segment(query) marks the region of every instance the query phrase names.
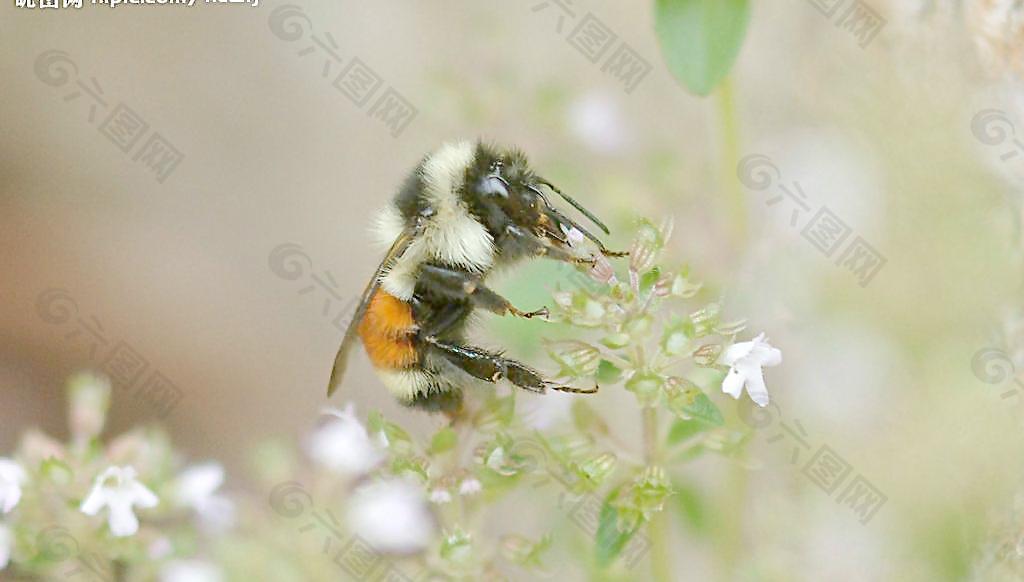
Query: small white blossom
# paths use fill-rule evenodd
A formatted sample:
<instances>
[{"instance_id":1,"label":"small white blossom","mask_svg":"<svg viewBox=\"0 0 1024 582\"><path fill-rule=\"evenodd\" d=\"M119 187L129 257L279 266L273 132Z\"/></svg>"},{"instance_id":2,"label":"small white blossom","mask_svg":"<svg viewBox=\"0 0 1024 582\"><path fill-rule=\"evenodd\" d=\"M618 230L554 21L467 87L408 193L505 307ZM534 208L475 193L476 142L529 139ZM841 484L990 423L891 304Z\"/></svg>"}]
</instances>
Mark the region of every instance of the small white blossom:
<instances>
[{"instance_id":1,"label":"small white blossom","mask_svg":"<svg viewBox=\"0 0 1024 582\"><path fill-rule=\"evenodd\" d=\"M19 503L22 494L21 485L26 481L26 474L24 470L21 466L12 460L5 458L0 458L0 512L7 514Z\"/></svg>"},{"instance_id":2,"label":"small white blossom","mask_svg":"<svg viewBox=\"0 0 1024 582\"><path fill-rule=\"evenodd\" d=\"M443 504L448 503L452 501L452 497L448 490L441 488L436 488L431 491L429 499L432 503L439 504Z\"/></svg>"},{"instance_id":3,"label":"small white blossom","mask_svg":"<svg viewBox=\"0 0 1024 582\"><path fill-rule=\"evenodd\" d=\"M165 536L160 536L152 541L147 548L146 553L149 558L155 560L160 560L171 556L174 552L174 548L169 538Z\"/></svg>"},{"instance_id":4,"label":"small white blossom","mask_svg":"<svg viewBox=\"0 0 1024 582\"><path fill-rule=\"evenodd\" d=\"M415 484L401 479L393 479L369 484L356 490L352 497L348 512L348 521L353 532L379 551L389 553L411 553L426 548L431 541L435 527L434 521L426 503L422 489Z\"/></svg>"},{"instance_id":5,"label":"small white blossom","mask_svg":"<svg viewBox=\"0 0 1024 582\"><path fill-rule=\"evenodd\" d=\"M782 359L781 351L769 345L763 332L751 341L733 344L725 352L722 358L724 364L731 367L723 382L721 390L736 399L740 397L744 385L749 396L758 406L765 407L769 402L769 397L764 380L762 368L775 366L781 363Z\"/></svg>"},{"instance_id":6,"label":"small white blossom","mask_svg":"<svg viewBox=\"0 0 1024 582\"><path fill-rule=\"evenodd\" d=\"M202 524L213 531L220 531L230 526L234 520L234 505L232 501L224 496L216 494L216 490L224 483L224 470L221 465L211 462L187 468L178 478L176 484L176 501L179 506L192 508L200 518Z\"/></svg>"},{"instance_id":7,"label":"small white blossom","mask_svg":"<svg viewBox=\"0 0 1024 582\"><path fill-rule=\"evenodd\" d=\"M178 560L167 563L160 571L160 582L219 582L223 580L223 576L219 568L212 564L197 560Z\"/></svg>"},{"instance_id":8,"label":"small white blossom","mask_svg":"<svg viewBox=\"0 0 1024 582\"><path fill-rule=\"evenodd\" d=\"M608 93L591 92L574 101L569 107L568 116L569 126L574 136L586 146L600 153L613 154L621 150L628 142L627 128L617 99Z\"/></svg>"},{"instance_id":9,"label":"small white blossom","mask_svg":"<svg viewBox=\"0 0 1024 582\"><path fill-rule=\"evenodd\" d=\"M9 562L14 542L13 535L9 528L0 523L0 570L4 570Z\"/></svg>"},{"instance_id":10,"label":"small white blossom","mask_svg":"<svg viewBox=\"0 0 1024 582\"><path fill-rule=\"evenodd\" d=\"M107 412L109 408L111 387L108 380L91 374L80 374L71 379L69 393L70 404L69 409L69 418L70 430L74 440L78 443L84 443L100 434L106 421Z\"/></svg>"},{"instance_id":11,"label":"small white blossom","mask_svg":"<svg viewBox=\"0 0 1024 582\"><path fill-rule=\"evenodd\" d=\"M366 429L356 417L354 407L350 402L343 411L329 410L324 412L334 417L313 433L307 444L307 452L314 461L335 472L353 475L365 474L378 465L384 458L379 437L376 443L370 437Z\"/></svg>"},{"instance_id":12,"label":"small white blossom","mask_svg":"<svg viewBox=\"0 0 1024 582\"><path fill-rule=\"evenodd\" d=\"M460 485L459 494L466 496L478 493L483 489L480 481L473 477L462 480Z\"/></svg>"},{"instance_id":13,"label":"small white blossom","mask_svg":"<svg viewBox=\"0 0 1024 582\"><path fill-rule=\"evenodd\" d=\"M562 223L560 227L566 237L566 239L571 247L575 247L584 242L585 236L577 227L568 227Z\"/></svg>"},{"instance_id":14,"label":"small white blossom","mask_svg":"<svg viewBox=\"0 0 1024 582\"><path fill-rule=\"evenodd\" d=\"M91 516L96 515L104 506L109 509L108 522L111 533L117 537L130 536L137 532L139 524L132 507L147 508L155 507L159 501L155 494L144 485L138 481L135 469L129 466L121 467L111 466L96 478L92 489L80 507L80 511Z\"/></svg>"}]
</instances>

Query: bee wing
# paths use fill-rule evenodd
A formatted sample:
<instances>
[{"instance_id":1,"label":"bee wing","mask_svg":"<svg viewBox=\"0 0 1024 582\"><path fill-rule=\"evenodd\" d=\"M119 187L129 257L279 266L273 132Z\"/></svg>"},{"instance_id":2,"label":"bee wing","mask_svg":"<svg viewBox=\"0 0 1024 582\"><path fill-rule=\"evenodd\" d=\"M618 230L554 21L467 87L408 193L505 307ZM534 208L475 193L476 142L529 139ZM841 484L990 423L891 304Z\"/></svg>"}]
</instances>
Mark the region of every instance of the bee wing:
<instances>
[{"instance_id":1,"label":"bee wing","mask_svg":"<svg viewBox=\"0 0 1024 582\"><path fill-rule=\"evenodd\" d=\"M401 257L415 239L419 231L419 227L409 227L398 237L392 245L364 291L354 314L350 322L336 356L329 383L327 393L329 398L336 391L341 382L347 367L348 355L354 345L359 325L365 315L372 297L380 286L382 278L397 259Z\"/></svg>"}]
</instances>

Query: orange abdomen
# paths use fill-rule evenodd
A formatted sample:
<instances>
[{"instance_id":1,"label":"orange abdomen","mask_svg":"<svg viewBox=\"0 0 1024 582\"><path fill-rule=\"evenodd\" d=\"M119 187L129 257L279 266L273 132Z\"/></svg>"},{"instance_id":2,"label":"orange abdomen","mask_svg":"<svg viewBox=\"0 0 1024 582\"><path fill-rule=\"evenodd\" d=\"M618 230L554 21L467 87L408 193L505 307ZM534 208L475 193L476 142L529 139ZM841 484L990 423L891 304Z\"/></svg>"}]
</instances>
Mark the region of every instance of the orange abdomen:
<instances>
[{"instance_id":1,"label":"orange abdomen","mask_svg":"<svg viewBox=\"0 0 1024 582\"><path fill-rule=\"evenodd\" d=\"M387 369L400 369L409 367L418 361L418 355L412 342L412 336L417 330L410 305L378 288L372 298L366 313L359 325L358 331L368 356L375 367Z\"/></svg>"}]
</instances>

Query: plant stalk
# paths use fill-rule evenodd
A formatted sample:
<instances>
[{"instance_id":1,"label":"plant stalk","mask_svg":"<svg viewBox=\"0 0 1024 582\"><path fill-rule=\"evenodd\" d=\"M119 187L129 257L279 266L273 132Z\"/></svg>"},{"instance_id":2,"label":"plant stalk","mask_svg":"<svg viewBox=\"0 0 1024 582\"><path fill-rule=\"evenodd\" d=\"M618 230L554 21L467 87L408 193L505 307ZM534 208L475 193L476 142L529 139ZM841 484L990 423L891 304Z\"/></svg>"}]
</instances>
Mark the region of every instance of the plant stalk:
<instances>
[{"instance_id":1,"label":"plant stalk","mask_svg":"<svg viewBox=\"0 0 1024 582\"><path fill-rule=\"evenodd\" d=\"M649 539L651 543L651 553L652 579L658 582L667 582L671 580L671 558L668 551L668 524L665 513L661 511L652 516L647 526ZM642 420L645 460L648 465L656 465L660 463L661 452L657 412L656 407L644 407Z\"/></svg>"},{"instance_id":2,"label":"plant stalk","mask_svg":"<svg viewBox=\"0 0 1024 582\"><path fill-rule=\"evenodd\" d=\"M724 199L732 238L737 249L741 249L746 242L748 234L746 201L741 185L736 175L740 157L740 141L737 115L731 78L727 77L720 85L714 94L718 116L720 139L720 183L721 195Z\"/></svg>"}]
</instances>

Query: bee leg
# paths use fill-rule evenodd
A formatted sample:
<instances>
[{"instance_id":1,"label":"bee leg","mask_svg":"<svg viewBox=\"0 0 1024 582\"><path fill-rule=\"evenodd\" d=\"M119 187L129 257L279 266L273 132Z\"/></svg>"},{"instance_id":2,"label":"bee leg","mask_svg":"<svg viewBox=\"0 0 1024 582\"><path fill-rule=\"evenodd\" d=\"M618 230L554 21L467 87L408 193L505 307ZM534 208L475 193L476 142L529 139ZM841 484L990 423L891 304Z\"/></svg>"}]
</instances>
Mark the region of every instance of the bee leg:
<instances>
[{"instance_id":1,"label":"bee leg","mask_svg":"<svg viewBox=\"0 0 1024 582\"><path fill-rule=\"evenodd\" d=\"M625 257L630 255L630 251L613 251L606 248L602 246L600 250L602 254L608 257L618 258Z\"/></svg>"},{"instance_id":2,"label":"bee leg","mask_svg":"<svg viewBox=\"0 0 1024 582\"><path fill-rule=\"evenodd\" d=\"M515 244L516 250L525 254L540 257L545 257L557 261L572 264L578 266L586 266L593 267L597 262L594 257L582 257L575 254L562 242L558 239L554 239L557 243L553 243L551 239L545 238L517 226L510 225L505 228L505 236Z\"/></svg>"},{"instance_id":3,"label":"bee leg","mask_svg":"<svg viewBox=\"0 0 1024 582\"><path fill-rule=\"evenodd\" d=\"M428 394L419 393L414 396L412 400L406 403L407 406L430 412L441 412L453 419L461 414L463 410L463 395L461 391L445 391L443 392L432 392Z\"/></svg>"},{"instance_id":4,"label":"bee leg","mask_svg":"<svg viewBox=\"0 0 1024 582\"><path fill-rule=\"evenodd\" d=\"M512 305L507 299L480 283L479 277L471 273L432 265L425 265L421 267L419 284L423 285L428 291L455 299L469 299L474 305L500 315L510 314L522 318L545 317L549 314L547 307L533 311L525 312Z\"/></svg>"},{"instance_id":5,"label":"bee leg","mask_svg":"<svg viewBox=\"0 0 1024 582\"><path fill-rule=\"evenodd\" d=\"M583 394L597 392L597 387L590 389L580 389L562 385L544 379L539 373L523 363L505 358L500 354L479 348L442 341L433 336L426 336L425 341L441 352L446 359L473 377L493 383L505 378L515 386L529 391L542 394L549 389L560 391Z\"/></svg>"}]
</instances>

